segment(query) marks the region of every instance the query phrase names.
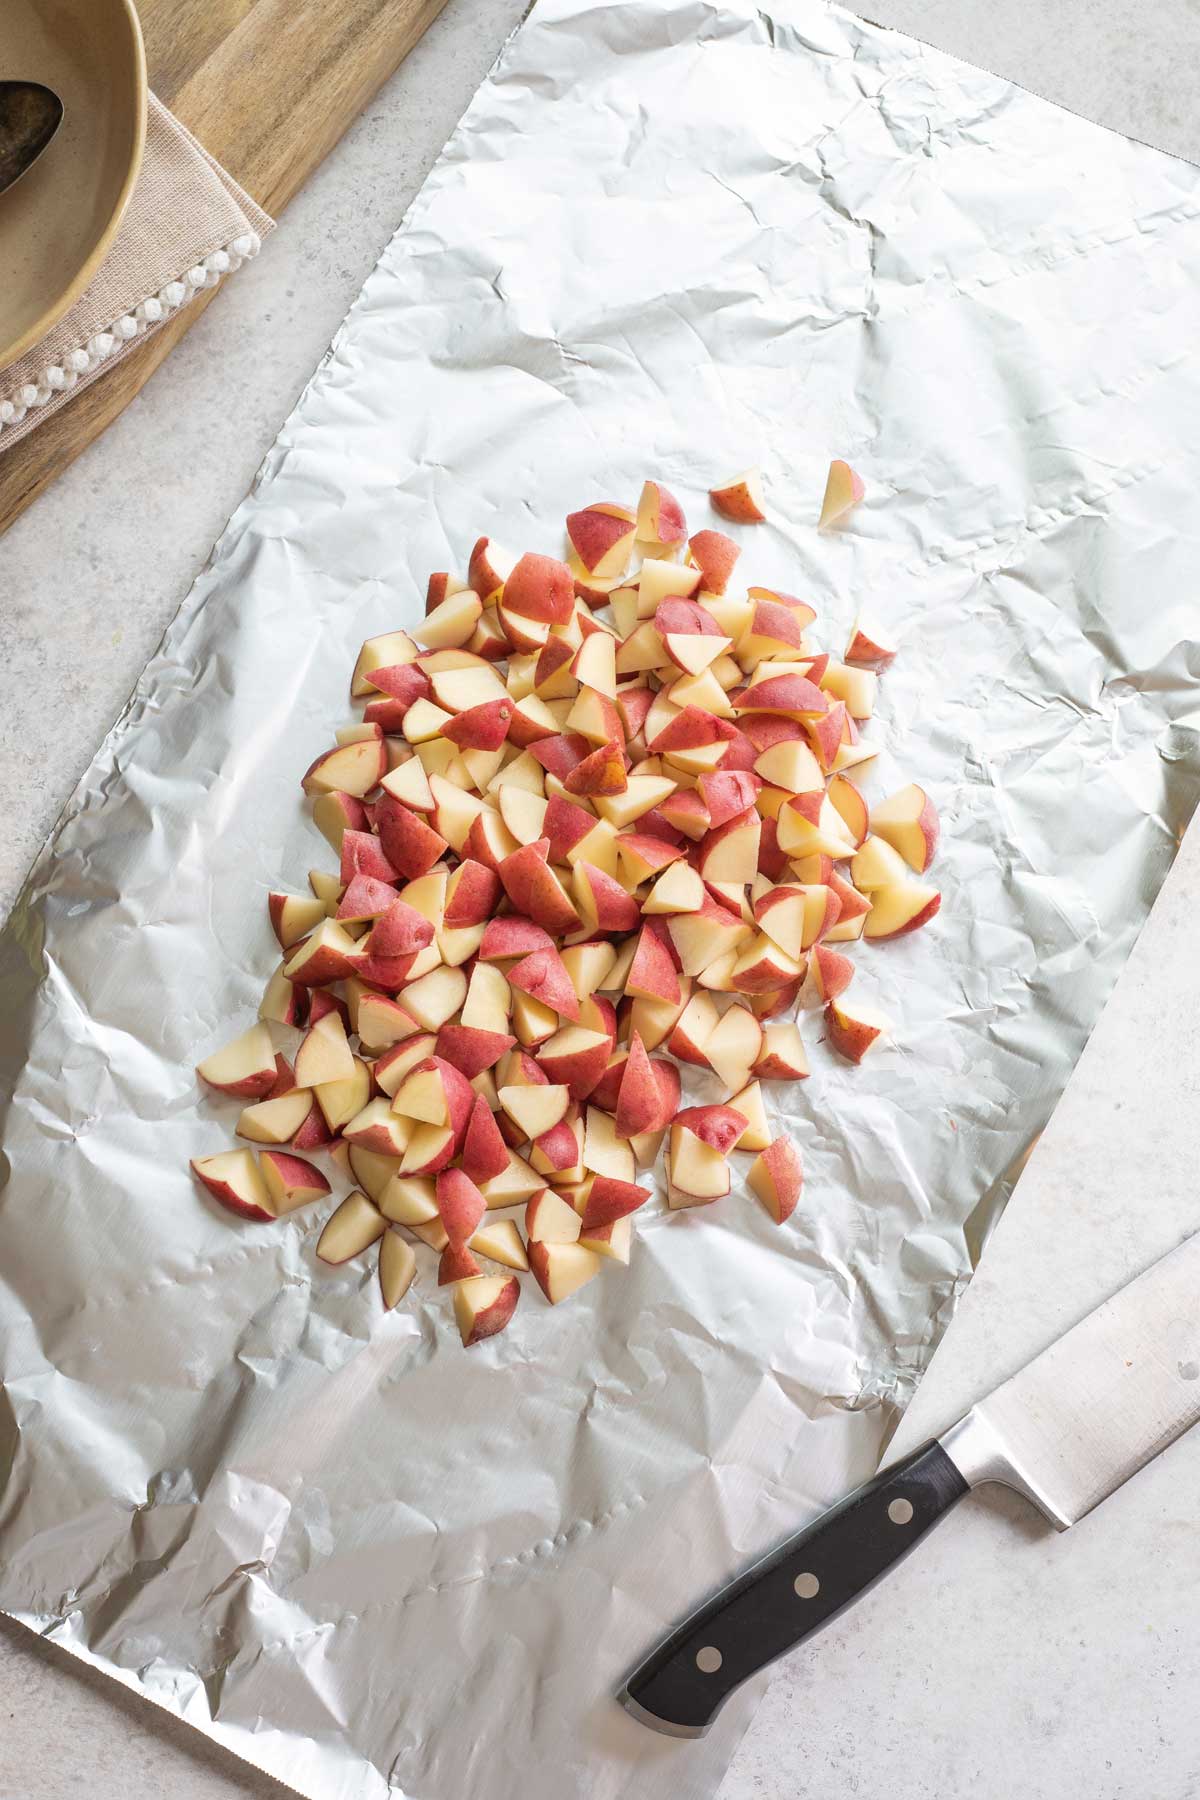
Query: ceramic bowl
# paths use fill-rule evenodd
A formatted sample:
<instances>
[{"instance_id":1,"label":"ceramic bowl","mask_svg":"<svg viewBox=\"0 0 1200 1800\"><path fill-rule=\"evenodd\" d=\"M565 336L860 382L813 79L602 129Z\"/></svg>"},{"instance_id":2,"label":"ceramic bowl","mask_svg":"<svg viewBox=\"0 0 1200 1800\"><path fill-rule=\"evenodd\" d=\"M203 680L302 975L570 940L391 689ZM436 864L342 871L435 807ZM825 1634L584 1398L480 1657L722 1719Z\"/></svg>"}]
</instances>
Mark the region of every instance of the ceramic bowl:
<instances>
[{"instance_id":1,"label":"ceramic bowl","mask_svg":"<svg viewBox=\"0 0 1200 1800\"><path fill-rule=\"evenodd\" d=\"M0 77L41 81L60 95L65 113L57 134L33 167L0 197L0 370L37 343L82 294L110 248L137 177L144 148L147 96L144 48L133 0L0 0Z\"/></svg>"}]
</instances>

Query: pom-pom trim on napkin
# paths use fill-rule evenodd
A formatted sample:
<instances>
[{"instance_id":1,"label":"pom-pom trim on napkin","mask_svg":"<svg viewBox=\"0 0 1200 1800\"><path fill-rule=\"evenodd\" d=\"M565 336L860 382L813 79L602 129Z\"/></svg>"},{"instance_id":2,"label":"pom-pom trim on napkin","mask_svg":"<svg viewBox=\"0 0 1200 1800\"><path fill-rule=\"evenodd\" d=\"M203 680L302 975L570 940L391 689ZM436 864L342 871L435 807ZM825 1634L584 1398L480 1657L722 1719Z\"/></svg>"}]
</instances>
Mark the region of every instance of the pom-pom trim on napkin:
<instances>
[{"instance_id":1,"label":"pom-pom trim on napkin","mask_svg":"<svg viewBox=\"0 0 1200 1800\"><path fill-rule=\"evenodd\" d=\"M0 433L6 425L18 425L32 409L48 404L57 394L71 390L84 375L91 373L127 342L148 332L186 305L200 290L214 288L225 274L230 273L258 254L262 244L258 233L246 232L231 241L225 248L216 250L115 321L107 329L90 337L58 362L43 369L36 382L28 382L0 399Z\"/></svg>"}]
</instances>

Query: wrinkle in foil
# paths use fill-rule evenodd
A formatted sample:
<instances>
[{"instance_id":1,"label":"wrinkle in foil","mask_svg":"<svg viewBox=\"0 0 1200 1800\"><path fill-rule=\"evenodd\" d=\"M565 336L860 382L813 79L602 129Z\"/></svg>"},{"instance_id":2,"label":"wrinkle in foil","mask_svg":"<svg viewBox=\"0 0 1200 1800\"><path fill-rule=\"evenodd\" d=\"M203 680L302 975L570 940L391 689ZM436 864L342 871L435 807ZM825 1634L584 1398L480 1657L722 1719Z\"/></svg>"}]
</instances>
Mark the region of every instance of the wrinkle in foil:
<instances>
[{"instance_id":1,"label":"wrinkle in foil","mask_svg":"<svg viewBox=\"0 0 1200 1800\"><path fill-rule=\"evenodd\" d=\"M763 1682L738 1694L703 1744L656 1739L614 1708L611 1691L653 1640L705 1592L866 1473L919 1379L1156 894L1200 790L1194 474L1200 441L1200 175L942 55L810 0L541 1L473 103L60 822L0 943L4 1188L0 1198L0 1604L10 1614L319 1800L697 1799L712 1794ZM940 919L911 940L856 950L860 982L897 1022L894 1043L858 1070L835 1063L810 1019L811 1079L767 1089L772 1120L803 1148L806 1195L784 1232L747 1195L673 1218L657 1202L641 1217L634 1260L552 1311L530 1283L504 1336L464 1354L429 1266L398 1313L382 1317L369 1264L319 1270L309 1215L258 1228L219 1217L193 1189L187 1159L228 1143L237 1111L198 1094L192 1065L252 1017L274 957L264 896L330 860L299 796L298 777L347 715L347 674L364 635L418 619L427 571L460 566L477 534L553 551L567 510L660 476L703 524L709 483L753 461L767 469L771 522L743 533L742 575L810 596L835 651L864 602L902 642L883 687L869 795L917 778L941 808ZM845 528L818 536L813 520L831 454L862 469L869 494Z\"/></svg>"}]
</instances>

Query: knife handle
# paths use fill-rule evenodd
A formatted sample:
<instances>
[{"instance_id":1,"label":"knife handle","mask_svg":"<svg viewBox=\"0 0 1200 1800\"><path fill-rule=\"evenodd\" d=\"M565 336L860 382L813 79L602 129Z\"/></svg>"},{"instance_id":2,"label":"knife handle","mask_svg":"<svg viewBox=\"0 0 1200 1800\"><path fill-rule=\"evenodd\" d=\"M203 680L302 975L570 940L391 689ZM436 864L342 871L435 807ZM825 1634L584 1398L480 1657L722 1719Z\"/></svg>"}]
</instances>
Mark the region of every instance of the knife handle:
<instances>
[{"instance_id":1,"label":"knife handle","mask_svg":"<svg viewBox=\"0 0 1200 1800\"><path fill-rule=\"evenodd\" d=\"M897 1563L968 1490L968 1483L935 1439L855 1491L727 1586L667 1638L633 1674L618 1698L641 1721L673 1736L702 1736L729 1694L753 1674L818 1631Z\"/></svg>"}]
</instances>

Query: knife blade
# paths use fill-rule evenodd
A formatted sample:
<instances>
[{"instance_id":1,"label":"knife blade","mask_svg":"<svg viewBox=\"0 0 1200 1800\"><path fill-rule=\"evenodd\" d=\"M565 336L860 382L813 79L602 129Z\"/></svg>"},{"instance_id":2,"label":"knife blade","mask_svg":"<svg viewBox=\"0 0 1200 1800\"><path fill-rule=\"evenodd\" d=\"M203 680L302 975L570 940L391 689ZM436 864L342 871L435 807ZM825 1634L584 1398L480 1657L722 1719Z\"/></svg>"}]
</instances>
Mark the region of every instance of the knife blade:
<instances>
[{"instance_id":1,"label":"knife blade","mask_svg":"<svg viewBox=\"0 0 1200 1800\"><path fill-rule=\"evenodd\" d=\"M634 1717L659 1732L678 1737L702 1737L731 1691L759 1670L816 1633L897 1564L966 1493L988 1482L1002 1483L1025 1495L1060 1531L1077 1522L1200 1419L1200 1241L1197 1232L1070 1329L945 1432L876 1476L719 1591L642 1662L616 1697Z\"/></svg>"}]
</instances>

